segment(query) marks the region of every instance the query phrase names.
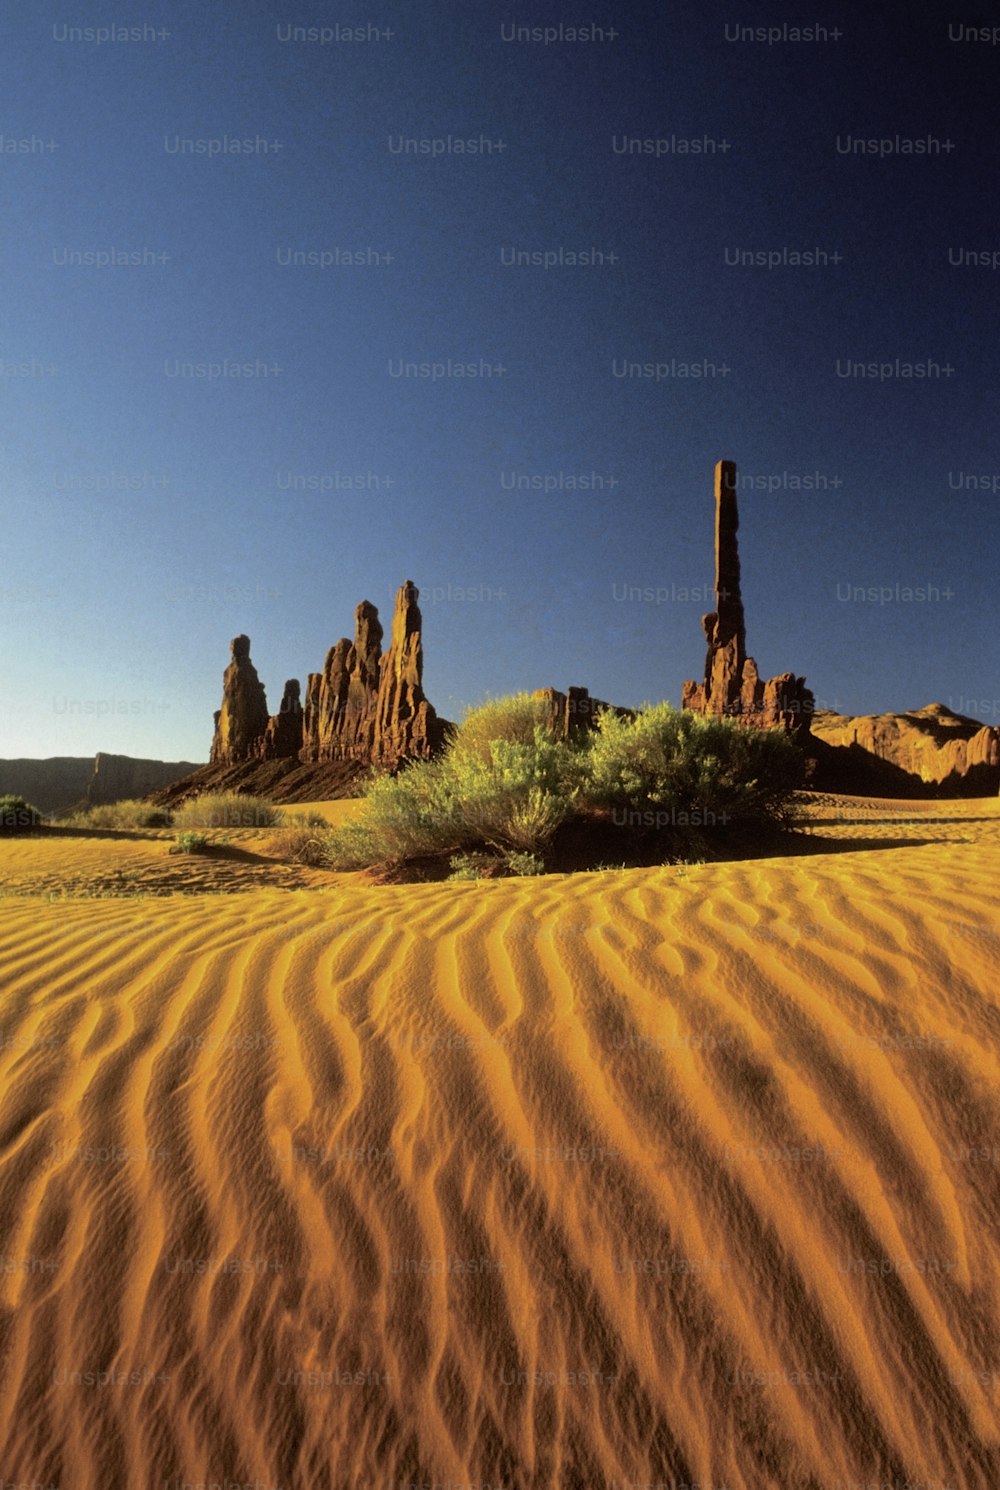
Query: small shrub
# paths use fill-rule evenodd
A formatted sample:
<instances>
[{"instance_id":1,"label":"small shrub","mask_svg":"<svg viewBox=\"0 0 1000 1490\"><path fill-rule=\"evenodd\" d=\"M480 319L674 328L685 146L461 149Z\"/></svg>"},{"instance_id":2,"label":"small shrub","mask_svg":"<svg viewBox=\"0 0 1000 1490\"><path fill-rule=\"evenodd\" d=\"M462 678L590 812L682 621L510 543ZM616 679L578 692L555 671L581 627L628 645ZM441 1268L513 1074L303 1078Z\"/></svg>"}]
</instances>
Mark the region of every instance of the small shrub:
<instances>
[{"instance_id":1,"label":"small shrub","mask_svg":"<svg viewBox=\"0 0 1000 1490\"><path fill-rule=\"evenodd\" d=\"M40 825L42 821L42 815L39 810L27 802L23 796L11 794L0 795L0 832L12 833L27 831Z\"/></svg>"},{"instance_id":2,"label":"small shrub","mask_svg":"<svg viewBox=\"0 0 1000 1490\"><path fill-rule=\"evenodd\" d=\"M382 777L368 789L361 818L334 830L329 840L332 867L347 869L379 864L398 864L408 859L453 854L489 846L497 850L539 851L547 845L559 824L571 814L580 779L580 756L533 720L530 739L493 739L487 750L482 740L460 744L461 729L442 755L431 761L413 763L394 778Z\"/></svg>"},{"instance_id":3,"label":"small shrub","mask_svg":"<svg viewBox=\"0 0 1000 1490\"><path fill-rule=\"evenodd\" d=\"M465 852L452 856L449 862L451 872L447 879L454 881L480 880L505 876L535 876L546 872L543 860L535 854L513 850L509 850L500 854L481 852Z\"/></svg>"},{"instance_id":4,"label":"small shrub","mask_svg":"<svg viewBox=\"0 0 1000 1490\"><path fill-rule=\"evenodd\" d=\"M209 841L206 834L188 830L177 833L174 844L170 847L169 852L173 854L202 854L209 851Z\"/></svg>"},{"instance_id":5,"label":"small shrub","mask_svg":"<svg viewBox=\"0 0 1000 1490\"><path fill-rule=\"evenodd\" d=\"M174 814L174 825L183 828L223 827L230 828L269 828L279 826L282 819L281 810L264 798L230 792L226 793L207 793L188 800Z\"/></svg>"},{"instance_id":6,"label":"small shrub","mask_svg":"<svg viewBox=\"0 0 1000 1490\"><path fill-rule=\"evenodd\" d=\"M545 873L545 865L542 859L535 854L517 851L510 851L504 855L504 862L511 875L518 876L536 876Z\"/></svg>"},{"instance_id":7,"label":"small shrub","mask_svg":"<svg viewBox=\"0 0 1000 1490\"><path fill-rule=\"evenodd\" d=\"M412 763L395 777L381 776L372 781L365 796L363 813L359 818L333 829L328 838L328 862L335 869L355 869L378 864L400 863L407 858L462 849L465 841L457 825L453 786L444 765L445 756L435 760Z\"/></svg>"},{"instance_id":8,"label":"small shrub","mask_svg":"<svg viewBox=\"0 0 1000 1490\"><path fill-rule=\"evenodd\" d=\"M128 799L117 802L93 805L71 815L66 821L69 826L102 830L127 830L165 828L171 826L171 815L168 810L140 800Z\"/></svg>"},{"instance_id":9,"label":"small shrub","mask_svg":"<svg viewBox=\"0 0 1000 1490\"><path fill-rule=\"evenodd\" d=\"M268 839L268 849L276 858L314 867L324 867L328 861L326 834L329 830L328 824L321 819L324 833L320 834L313 828L302 826L287 826L276 830Z\"/></svg>"},{"instance_id":10,"label":"small shrub","mask_svg":"<svg viewBox=\"0 0 1000 1490\"><path fill-rule=\"evenodd\" d=\"M458 881L478 880L494 876L500 861L496 855L483 853L464 852L451 857L449 861L449 880Z\"/></svg>"}]
</instances>

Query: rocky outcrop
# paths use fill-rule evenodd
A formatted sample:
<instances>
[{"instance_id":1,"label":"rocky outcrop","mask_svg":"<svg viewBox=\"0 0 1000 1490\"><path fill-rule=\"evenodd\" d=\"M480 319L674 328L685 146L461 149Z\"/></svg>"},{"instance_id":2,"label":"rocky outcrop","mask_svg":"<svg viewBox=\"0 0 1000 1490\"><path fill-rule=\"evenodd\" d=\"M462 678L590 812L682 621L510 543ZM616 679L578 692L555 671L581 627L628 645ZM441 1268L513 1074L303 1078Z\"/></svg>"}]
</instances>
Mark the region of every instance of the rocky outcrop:
<instances>
[{"instance_id":1,"label":"rocky outcrop","mask_svg":"<svg viewBox=\"0 0 1000 1490\"><path fill-rule=\"evenodd\" d=\"M309 675L303 725L302 759L317 761L346 760L371 760L374 743L383 632L376 607L364 600L356 607L354 642L342 637L328 652L322 673Z\"/></svg>"},{"instance_id":2,"label":"rocky outcrop","mask_svg":"<svg viewBox=\"0 0 1000 1490\"><path fill-rule=\"evenodd\" d=\"M222 707L215 715L215 730L210 755L210 763L220 765L232 765L259 756L269 720L265 691L250 657L250 640L244 635L239 635L231 641L231 661L224 674Z\"/></svg>"},{"instance_id":3,"label":"rocky outcrop","mask_svg":"<svg viewBox=\"0 0 1000 1490\"><path fill-rule=\"evenodd\" d=\"M564 693L553 688L536 689L531 697L544 702L547 707L549 724L560 738L569 739L596 728L597 715L608 709L617 714L632 715L633 711L620 708L591 697L588 690L584 687L572 686Z\"/></svg>"},{"instance_id":4,"label":"rocky outcrop","mask_svg":"<svg viewBox=\"0 0 1000 1490\"><path fill-rule=\"evenodd\" d=\"M165 788L149 795L148 801L171 809L192 798L208 793L236 793L260 796L275 804L297 804L355 797L362 794L369 767L358 761L312 762L302 763L296 757L270 760L257 759L230 766L206 765Z\"/></svg>"},{"instance_id":5,"label":"rocky outcrop","mask_svg":"<svg viewBox=\"0 0 1000 1490\"><path fill-rule=\"evenodd\" d=\"M444 742L444 726L423 694L422 683L421 613L417 603L419 591L411 581L406 581L397 593L392 624L390 647L380 666L371 759L376 764L394 766L404 759L427 758L436 752Z\"/></svg>"},{"instance_id":6,"label":"rocky outcrop","mask_svg":"<svg viewBox=\"0 0 1000 1490\"><path fill-rule=\"evenodd\" d=\"M901 783L898 794L974 796L996 795L1000 787L1000 729L953 712L939 702L908 713L861 716L845 716L826 711L816 711L812 726L815 739L834 749L843 760L862 765L866 758L895 768ZM827 786L826 774L820 772L819 786Z\"/></svg>"},{"instance_id":7,"label":"rocky outcrop","mask_svg":"<svg viewBox=\"0 0 1000 1490\"><path fill-rule=\"evenodd\" d=\"M258 752L261 759L268 760L287 758L297 756L302 748L303 738L303 712L300 695L300 683L296 678L286 681L279 714L269 717Z\"/></svg>"},{"instance_id":8,"label":"rocky outcrop","mask_svg":"<svg viewBox=\"0 0 1000 1490\"><path fill-rule=\"evenodd\" d=\"M354 641L343 637L328 651L322 672L309 674L304 704L298 679L287 681L279 714L268 717L265 690L250 659L248 638L241 636L232 640L232 660L224 676L222 709L218 712L210 760L212 766L231 767L250 761L298 760L304 763L351 761L393 769L405 760L429 757L442 746L446 729L423 693L421 619L416 585L407 580L397 594L389 651L382 654L383 631L375 605L363 600L356 609Z\"/></svg>"},{"instance_id":9,"label":"rocky outcrop","mask_svg":"<svg viewBox=\"0 0 1000 1490\"><path fill-rule=\"evenodd\" d=\"M780 727L797 734L808 734L814 704L813 695L805 686L805 679L787 671L763 682L754 659L747 655L744 612L740 584L736 466L732 461L718 461L715 470L715 585L717 608L701 621L708 644L703 684L687 679L682 686L682 708L705 714L732 717L745 724L763 728Z\"/></svg>"},{"instance_id":10,"label":"rocky outcrop","mask_svg":"<svg viewBox=\"0 0 1000 1490\"><path fill-rule=\"evenodd\" d=\"M356 608L354 642L343 637L328 653L322 674L310 674L304 718L302 760L357 760L393 769L406 759L428 758L442 746L445 729L423 692L421 618L416 585L407 580L397 593L388 653L382 653L383 630L375 607L365 600Z\"/></svg>"}]
</instances>

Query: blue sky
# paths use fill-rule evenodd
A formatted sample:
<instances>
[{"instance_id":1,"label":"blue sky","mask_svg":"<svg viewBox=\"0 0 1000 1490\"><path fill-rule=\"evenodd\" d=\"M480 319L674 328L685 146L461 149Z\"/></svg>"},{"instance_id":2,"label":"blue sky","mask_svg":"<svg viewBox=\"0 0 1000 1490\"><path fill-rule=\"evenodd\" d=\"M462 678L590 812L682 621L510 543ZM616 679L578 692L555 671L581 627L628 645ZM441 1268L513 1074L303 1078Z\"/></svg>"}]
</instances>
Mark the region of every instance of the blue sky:
<instances>
[{"instance_id":1,"label":"blue sky","mask_svg":"<svg viewBox=\"0 0 1000 1490\"><path fill-rule=\"evenodd\" d=\"M712 581L712 466L731 457L741 471L741 548L749 646L764 673L805 672L820 704L853 713L918 707L937 698L996 724L1000 709L997 603L999 234L995 206L1000 44L951 34L944 15L821 13L826 39L729 39L740 18L692 6L594 9L346 4L156 3L96 13L41 1L1 19L0 393L5 410L0 489L9 564L0 578L0 757L112 752L205 759L231 636L245 630L274 709L285 678L316 670L365 597L388 619L397 585L412 577L423 593L426 691L446 717L490 693L575 683L622 705L671 697L703 667L702 594ZM506 40L510 26L603 26L603 39ZM143 40L74 39L66 27L142 27ZM296 39L292 27L377 30L365 41ZM773 6L744 25L786 27L787 9ZM450 361L447 376L396 373ZM505 262L534 252L558 263ZM455 140L493 146L458 155ZM659 376L617 375L650 363ZM565 262L586 249L604 262Z\"/></svg>"}]
</instances>

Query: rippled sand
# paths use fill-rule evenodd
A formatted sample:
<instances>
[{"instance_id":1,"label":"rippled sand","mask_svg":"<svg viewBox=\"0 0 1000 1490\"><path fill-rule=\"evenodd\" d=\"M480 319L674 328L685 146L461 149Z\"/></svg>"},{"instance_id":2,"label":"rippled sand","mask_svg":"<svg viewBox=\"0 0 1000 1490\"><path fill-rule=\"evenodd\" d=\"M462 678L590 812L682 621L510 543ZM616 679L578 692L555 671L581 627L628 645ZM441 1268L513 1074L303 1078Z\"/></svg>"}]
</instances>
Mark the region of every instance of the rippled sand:
<instances>
[{"instance_id":1,"label":"rippled sand","mask_svg":"<svg viewBox=\"0 0 1000 1490\"><path fill-rule=\"evenodd\" d=\"M1000 1480L1000 926L996 908L1000 803L863 804L831 801L814 811L816 848L869 846L797 858L469 884L381 887L310 871L226 879L233 865L168 858L160 840L38 839L0 844L0 1479L87 1490L234 1482L293 1490L684 1487L716 1490L996 1489Z\"/></svg>"}]
</instances>

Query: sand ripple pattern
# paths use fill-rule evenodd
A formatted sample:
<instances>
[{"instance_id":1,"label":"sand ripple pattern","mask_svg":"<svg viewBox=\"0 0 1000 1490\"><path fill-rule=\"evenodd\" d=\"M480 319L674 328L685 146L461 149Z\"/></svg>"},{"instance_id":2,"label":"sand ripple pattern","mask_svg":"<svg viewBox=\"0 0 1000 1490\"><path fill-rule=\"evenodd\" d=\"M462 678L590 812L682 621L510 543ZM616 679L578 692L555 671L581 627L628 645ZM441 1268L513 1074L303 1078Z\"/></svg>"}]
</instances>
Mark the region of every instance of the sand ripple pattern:
<instances>
[{"instance_id":1,"label":"sand ripple pattern","mask_svg":"<svg viewBox=\"0 0 1000 1490\"><path fill-rule=\"evenodd\" d=\"M292 1490L401 1490L407 1486L595 1490L699 1485L702 1490L996 1489L1000 1481L1000 951L995 894L996 842L977 841L800 859L463 885L280 891L157 901L6 902L0 933L0 1477L77 1490L235 1482Z\"/></svg>"}]
</instances>

